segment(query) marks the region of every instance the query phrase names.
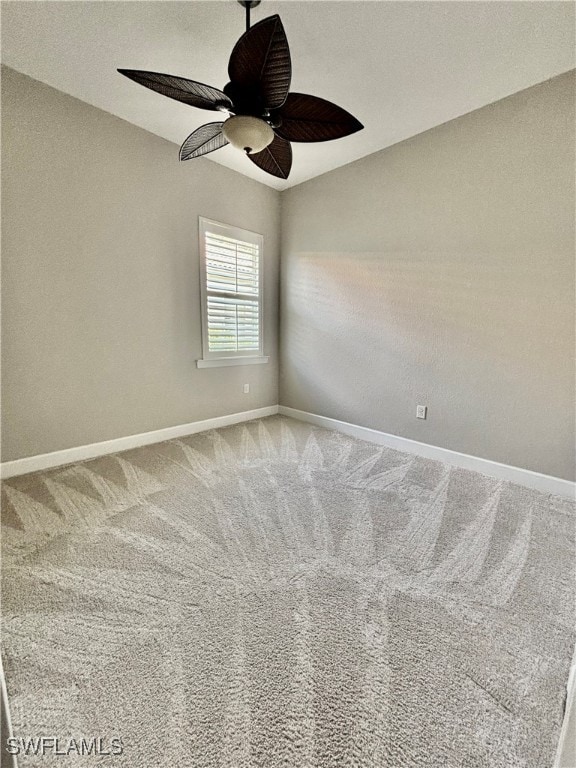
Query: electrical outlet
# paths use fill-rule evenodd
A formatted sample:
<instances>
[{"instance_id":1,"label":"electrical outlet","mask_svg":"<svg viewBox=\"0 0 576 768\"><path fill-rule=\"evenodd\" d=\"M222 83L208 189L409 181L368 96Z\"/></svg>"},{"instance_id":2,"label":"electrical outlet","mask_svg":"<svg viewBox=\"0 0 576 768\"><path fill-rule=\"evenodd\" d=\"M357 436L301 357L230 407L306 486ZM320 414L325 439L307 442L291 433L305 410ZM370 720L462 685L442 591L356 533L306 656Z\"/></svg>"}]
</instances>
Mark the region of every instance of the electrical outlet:
<instances>
[{"instance_id":1,"label":"electrical outlet","mask_svg":"<svg viewBox=\"0 0 576 768\"><path fill-rule=\"evenodd\" d=\"M245 383L243 386L243 392L244 394L248 394L250 390L250 386L249 383Z\"/></svg>"},{"instance_id":2,"label":"electrical outlet","mask_svg":"<svg viewBox=\"0 0 576 768\"><path fill-rule=\"evenodd\" d=\"M416 418L421 419L426 419L427 417L427 406L421 405L417 405L416 414Z\"/></svg>"}]
</instances>

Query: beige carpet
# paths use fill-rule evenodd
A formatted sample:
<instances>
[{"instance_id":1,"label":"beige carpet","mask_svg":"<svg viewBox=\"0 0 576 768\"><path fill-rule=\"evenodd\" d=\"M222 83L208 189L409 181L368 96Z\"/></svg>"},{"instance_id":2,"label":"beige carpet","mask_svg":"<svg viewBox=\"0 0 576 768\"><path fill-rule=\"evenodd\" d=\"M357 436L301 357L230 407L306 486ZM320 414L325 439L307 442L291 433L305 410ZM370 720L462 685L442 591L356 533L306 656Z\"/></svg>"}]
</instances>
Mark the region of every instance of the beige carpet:
<instances>
[{"instance_id":1,"label":"beige carpet","mask_svg":"<svg viewBox=\"0 0 576 768\"><path fill-rule=\"evenodd\" d=\"M574 506L568 501L360 441L281 417L274 417L10 480L4 483L3 651L16 736L121 737L125 753L119 758L50 757L21 759L20 766L120 766L128 768L411 768L545 768L552 765L562 719L566 681L574 644Z\"/></svg>"}]
</instances>

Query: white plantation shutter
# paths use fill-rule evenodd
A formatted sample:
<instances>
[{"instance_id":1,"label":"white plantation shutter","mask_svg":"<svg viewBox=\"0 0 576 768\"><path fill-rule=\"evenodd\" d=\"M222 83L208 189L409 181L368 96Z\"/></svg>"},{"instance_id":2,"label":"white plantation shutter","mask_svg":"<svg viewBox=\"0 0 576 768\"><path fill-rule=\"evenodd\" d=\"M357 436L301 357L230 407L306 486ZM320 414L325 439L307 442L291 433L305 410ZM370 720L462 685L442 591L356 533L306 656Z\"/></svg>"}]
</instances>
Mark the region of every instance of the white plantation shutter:
<instances>
[{"instance_id":1,"label":"white plantation shutter","mask_svg":"<svg viewBox=\"0 0 576 768\"><path fill-rule=\"evenodd\" d=\"M203 316L204 359L262 355L262 339L261 316L262 309L261 272L262 236L257 234L200 218L200 238Z\"/></svg>"}]
</instances>

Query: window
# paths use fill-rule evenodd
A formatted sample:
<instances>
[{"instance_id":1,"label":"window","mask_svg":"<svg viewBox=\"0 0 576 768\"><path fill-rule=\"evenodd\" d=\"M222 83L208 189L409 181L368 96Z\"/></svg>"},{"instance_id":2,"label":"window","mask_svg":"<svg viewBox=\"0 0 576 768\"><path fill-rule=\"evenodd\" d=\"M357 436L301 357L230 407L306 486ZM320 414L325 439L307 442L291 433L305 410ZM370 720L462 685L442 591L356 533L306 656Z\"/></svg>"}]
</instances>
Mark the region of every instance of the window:
<instances>
[{"instance_id":1,"label":"window","mask_svg":"<svg viewBox=\"0 0 576 768\"><path fill-rule=\"evenodd\" d=\"M263 236L258 234L212 221L201 217L199 221L203 351L203 359L197 361L198 367L260 363L268 362L268 357L263 357L262 318L262 256Z\"/></svg>"}]
</instances>

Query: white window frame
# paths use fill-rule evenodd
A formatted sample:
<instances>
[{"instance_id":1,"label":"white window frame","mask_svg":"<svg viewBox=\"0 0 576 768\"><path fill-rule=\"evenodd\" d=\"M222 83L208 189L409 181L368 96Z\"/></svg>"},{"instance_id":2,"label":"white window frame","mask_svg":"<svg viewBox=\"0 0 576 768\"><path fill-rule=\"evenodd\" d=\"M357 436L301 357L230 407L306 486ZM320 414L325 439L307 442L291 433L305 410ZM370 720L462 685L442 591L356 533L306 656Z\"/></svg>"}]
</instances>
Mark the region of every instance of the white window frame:
<instances>
[{"instance_id":1,"label":"white window frame","mask_svg":"<svg viewBox=\"0 0 576 768\"><path fill-rule=\"evenodd\" d=\"M202 359L197 360L198 368L267 363L270 357L263 355L263 312L264 308L263 295L263 235L202 217L199 218L200 289L201 299L202 340ZM259 288L258 292L259 324L259 350L232 351L226 352L209 350L208 331L208 297L212 292L207 289L206 260L206 232L211 232L259 246L258 247L259 259ZM255 297L250 295L251 300Z\"/></svg>"}]
</instances>

